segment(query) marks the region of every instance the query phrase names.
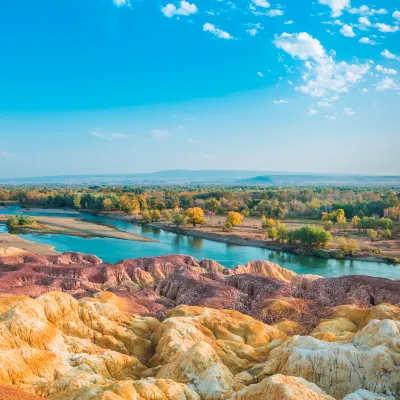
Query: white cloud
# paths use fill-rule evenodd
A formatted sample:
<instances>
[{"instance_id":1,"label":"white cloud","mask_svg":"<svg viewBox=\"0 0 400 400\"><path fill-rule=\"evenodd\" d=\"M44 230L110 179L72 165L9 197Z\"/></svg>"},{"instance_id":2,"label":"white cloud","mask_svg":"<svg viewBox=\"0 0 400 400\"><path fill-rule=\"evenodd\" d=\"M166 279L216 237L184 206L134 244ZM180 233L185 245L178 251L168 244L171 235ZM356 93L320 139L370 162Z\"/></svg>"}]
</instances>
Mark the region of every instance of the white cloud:
<instances>
[{"instance_id":1,"label":"white cloud","mask_svg":"<svg viewBox=\"0 0 400 400\"><path fill-rule=\"evenodd\" d=\"M274 99L273 104L287 104L288 102L288 101L281 99L279 100L275 100Z\"/></svg>"},{"instance_id":2,"label":"white cloud","mask_svg":"<svg viewBox=\"0 0 400 400\"><path fill-rule=\"evenodd\" d=\"M291 86L293 86L293 82L289 80L288 79L288 84Z\"/></svg>"},{"instance_id":3,"label":"white cloud","mask_svg":"<svg viewBox=\"0 0 400 400\"><path fill-rule=\"evenodd\" d=\"M396 75L397 73L397 71L395 70L390 68L386 68L380 65L377 65L376 68L377 71L383 73L381 74L390 75Z\"/></svg>"},{"instance_id":4,"label":"white cloud","mask_svg":"<svg viewBox=\"0 0 400 400\"><path fill-rule=\"evenodd\" d=\"M343 10L349 7L350 7L350 0L319 0L319 3L325 5L329 6L332 10L332 15L333 17L337 17L341 15Z\"/></svg>"},{"instance_id":5,"label":"white cloud","mask_svg":"<svg viewBox=\"0 0 400 400\"><path fill-rule=\"evenodd\" d=\"M354 32L352 27L351 26L346 24L340 29L340 33L344 36L349 37L354 37L356 36Z\"/></svg>"},{"instance_id":6,"label":"white cloud","mask_svg":"<svg viewBox=\"0 0 400 400\"><path fill-rule=\"evenodd\" d=\"M270 17L283 16L284 14L285 13L281 10L277 9L272 9L268 11L267 14Z\"/></svg>"},{"instance_id":7,"label":"white cloud","mask_svg":"<svg viewBox=\"0 0 400 400\"><path fill-rule=\"evenodd\" d=\"M280 36L275 37L274 42L275 46L285 51L293 57L297 57L303 60L307 60L311 58L317 60L326 57L326 54L324 49L320 42L312 37L312 36L305 32L290 34L284 33Z\"/></svg>"},{"instance_id":8,"label":"white cloud","mask_svg":"<svg viewBox=\"0 0 400 400\"><path fill-rule=\"evenodd\" d=\"M389 50L385 49L382 53L381 51L381 55L385 57L386 58L394 60L400 61L400 57L390 52Z\"/></svg>"},{"instance_id":9,"label":"white cloud","mask_svg":"<svg viewBox=\"0 0 400 400\"><path fill-rule=\"evenodd\" d=\"M391 78L385 77L383 80L376 85L376 89L377 91L394 90L400 90L400 85L396 85L398 84Z\"/></svg>"},{"instance_id":10,"label":"white cloud","mask_svg":"<svg viewBox=\"0 0 400 400\"><path fill-rule=\"evenodd\" d=\"M190 157L197 158L209 159L213 159L217 157L216 156L215 154L200 152L196 153L188 153L189 158Z\"/></svg>"},{"instance_id":11,"label":"white cloud","mask_svg":"<svg viewBox=\"0 0 400 400\"><path fill-rule=\"evenodd\" d=\"M316 107L323 108L328 108L332 107L332 104L326 101L320 101L322 102L318 102L314 105L316 105Z\"/></svg>"},{"instance_id":12,"label":"white cloud","mask_svg":"<svg viewBox=\"0 0 400 400\"><path fill-rule=\"evenodd\" d=\"M400 11L396 11L392 13L393 18L394 18L400 21Z\"/></svg>"},{"instance_id":13,"label":"white cloud","mask_svg":"<svg viewBox=\"0 0 400 400\"><path fill-rule=\"evenodd\" d=\"M309 109L308 114L312 116L316 115L317 113L318 112L314 109Z\"/></svg>"},{"instance_id":14,"label":"white cloud","mask_svg":"<svg viewBox=\"0 0 400 400\"><path fill-rule=\"evenodd\" d=\"M0 151L0 158L13 158L17 156L13 153L12 153L5 151Z\"/></svg>"},{"instance_id":15,"label":"white cloud","mask_svg":"<svg viewBox=\"0 0 400 400\"><path fill-rule=\"evenodd\" d=\"M368 93L368 89L366 88L362 88L361 91L363 93Z\"/></svg>"},{"instance_id":16,"label":"white cloud","mask_svg":"<svg viewBox=\"0 0 400 400\"><path fill-rule=\"evenodd\" d=\"M370 9L368 6L364 5L363 5L359 8L351 8L349 9L349 13L354 14L359 14L363 15L372 16L376 14L381 15L387 14L388 12L386 9L382 8L377 10L375 9Z\"/></svg>"},{"instance_id":17,"label":"white cloud","mask_svg":"<svg viewBox=\"0 0 400 400\"><path fill-rule=\"evenodd\" d=\"M327 54L321 43L306 32L292 34L284 33L280 36L276 36L274 42L275 46L285 51L294 58L298 58L304 62L305 71L302 76L304 84L296 87L296 90L314 97L321 97L336 93L348 92L350 87L362 81L365 74L369 71L370 67L369 63L363 64L349 64L345 62L340 62L336 63L333 58Z\"/></svg>"},{"instance_id":18,"label":"white cloud","mask_svg":"<svg viewBox=\"0 0 400 400\"><path fill-rule=\"evenodd\" d=\"M393 33L398 31L399 29L400 28L396 25L397 26L391 26L387 24L381 23L377 23L374 25L380 32L387 33Z\"/></svg>"},{"instance_id":19,"label":"white cloud","mask_svg":"<svg viewBox=\"0 0 400 400\"><path fill-rule=\"evenodd\" d=\"M181 16L188 16L194 14L198 12L198 8L197 7L194 3L192 4L184 0L182 0L178 9L174 4L168 4L164 7L160 8L162 12L166 17L171 18L176 15Z\"/></svg>"},{"instance_id":20,"label":"white cloud","mask_svg":"<svg viewBox=\"0 0 400 400\"><path fill-rule=\"evenodd\" d=\"M129 6L130 5L130 1L128 0L113 0L113 3L118 7L125 6L125 5Z\"/></svg>"},{"instance_id":21,"label":"white cloud","mask_svg":"<svg viewBox=\"0 0 400 400\"><path fill-rule=\"evenodd\" d=\"M264 8L268 8L270 7L270 3L268 1L264 0L252 0L252 1L256 6Z\"/></svg>"},{"instance_id":22,"label":"white cloud","mask_svg":"<svg viewBox=\"0 0 400 400\"><path fill-rule=\"evenodd\" d=\"M216 36L217 37L223 39L233 39L233 38L229 33L222 30L209 23L205 23L203 27L203 31L205 32L209 32Z\"/></svg>"},{"instance_id":23,"label":"white cloud","mask_svg":"<svg viewBox=\"0 0 400 400\"><path fill-rule=\"evenodd\" d=\"M344 108L344 115L347 116L351 117L355 115L355 113L353 109L351 108Z\"/></svg>"},{"instance_id":24,"label":"white cloud","mask_svg":"<svg viewBox=\"0 0 400 400\"><path fill-rule=\"evenodd\" d=\"M287 20L289 21L285 21L284 24L286 25L290 25L294 23L294 21L292 20Z\"/></svg>"},{"instance_id":25,"label":"white cloud","mask_svg":"<svg viewBox=\"0 0 400 400\"><path fill-rule=\"evenodd\" d=\"M259 31L264 29L261 23L256 23L258 24L246 24L246 25L249 29L246 30L246 31L250 36L254 36L259 33Z\"/></svg>"},{"instance_id":26,"label":"white cloud","mask_svg":"<svg viewBox=\"0 0 400 400\"><path fill-rule=\"evenodd\" d=\"M368 18L366 17L359 17L358 22L359 20L359 23L365 26L369 26L368 27L372 26L372 24Z\"/></svg>"},{"instance_id":27,"label":"white cloud","mask_svg":"<svg viewBox=\"0 0 400 400\"><path fill-rule=\"evenodd\" d=\"M192 138L189 138L188 140L188 144L191 145L202 144L202 142Z\"/></svg>"},{"instance_id":28,"label":"white cloud","mask_svg":"<svg viewBox=\"0 0 400 400\"><path fill-rule=\"evenodd\" d=\"M260 72L257 72L258 76L262 78L265 76Z\"/></svg>"},{"instance_id":29,"label":"white cloud","mask_svg":"<svg viewBox=\"0 0 400 400\"><path fill-rule=\"evenodd\" d=\"M361 39L360 37L359 43L363 44L376 45L376 41L373 40L367 37L362 37Z\"/></svg>"},{"instance_id":30,"label":"white cloud","mask_svg":"<svg viewBox=\"0 0 400 400\"><path fill-rule=\"evenodd\" d=\"M164 137L168 135L168 131L164 130L154 129L155 130L151 130L151 136L156 137Z\"/></svg>"},{"instance_id":31,"label":"white cloud","mask_svg":"<svg viewBox=\"0 0 400 400\"><path fill-rule=\"evenodd\" d=\"M107 140L111 140L115 139L124 138L128 137L128 135L123 133L105 133L101 132L97 129L93 129L90 133L92 136L103 139Z\"/></svg>"},{"instance_id":32,"label":"white cloud","mask_svg":"<svg viewBox=\"0 0 400 400\"><path fill-rule=\"evenodd\" d=\"M324 117L330 120L336 120L336 117L331 115L327 115Z\"/></svg>"}]
</instances>

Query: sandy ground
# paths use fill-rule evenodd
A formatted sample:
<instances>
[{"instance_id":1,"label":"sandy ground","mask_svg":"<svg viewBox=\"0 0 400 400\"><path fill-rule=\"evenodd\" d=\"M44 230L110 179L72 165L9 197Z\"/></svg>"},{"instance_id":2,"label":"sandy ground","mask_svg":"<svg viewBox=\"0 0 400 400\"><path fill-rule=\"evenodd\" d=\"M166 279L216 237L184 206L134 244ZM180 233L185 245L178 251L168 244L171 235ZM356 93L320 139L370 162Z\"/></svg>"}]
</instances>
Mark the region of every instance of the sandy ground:
<instances>
[{"instance_id":1,"label":"sandy ground","mask_svg":"<svg viewBox=\"0 0 400 400\"><path fill-rule=\"evenodd\" d=\"M39 213L43 213L62 214L74 214L79 215L80 213L79 211L66 209L57 209L37 208L30 208L29 207L22 209L25 211L35 212Z\"/></svg>"},{"instance_id":2,"label":"sandy ground","mask_svg":"<svg viewBox=\"0 0 400 400\"><path fill-rule=\"evenodd\" d=\"M9 233L0 234L0 254L2 249L8 248L12 247L22 249L34 253L44 255L51 255L60 254L56 251L55 251L53 246L31 242L24 239L17 235L7 234Z\"/></svg>"},{"instance_id":3,"label":"sandy ground","mask_svg":"<svg viewBox=\"0 0 400 400\"><path fill-rule=\"evenodd\" d=\"M84 237L103 237L127 240L145 242L152 242L153 240L147 237L130 233L117 230L112 227L97 224L73 218L64 218L35 216L38 225L40 225L42 229L38 230L25 229L25 231L40 233L56 233ZM0 218L0 222L5 222L9 217L1 214Z\"/></svg>"}]
</instances>

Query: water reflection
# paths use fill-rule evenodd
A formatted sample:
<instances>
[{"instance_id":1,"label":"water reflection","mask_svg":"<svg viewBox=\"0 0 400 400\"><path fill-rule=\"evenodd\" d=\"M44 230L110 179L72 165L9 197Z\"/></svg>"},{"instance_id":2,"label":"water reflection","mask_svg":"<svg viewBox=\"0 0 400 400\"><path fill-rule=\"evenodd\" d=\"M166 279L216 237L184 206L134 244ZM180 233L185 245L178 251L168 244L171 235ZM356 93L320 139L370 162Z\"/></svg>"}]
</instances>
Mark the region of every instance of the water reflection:
<instances>
[{"instance_id":1,"label":"water reflection","mask_svg":"<svg viewBox=\"0 0 400 400\"><path fill-rule=\"evenodd\" d=\"M120 230L141 235L147 236L157 241L152 243L146 242L136 242L124 240L104 238L82 238L63 235L40 235L36 234L20 235L29 240L54 246L59 251L76 251L94 254L106 261L115 262L125 258L154 256L177 253L190 255L198 259L205 258L214 259L229 268L239 264L245 264L251 260L266 259L299 273L308 273L326 276L337 276L347 274L359 274L395 278L400 279L400 267L396 267L371 261L366 262L353 260L320 259L316 257L297 255L280 251L221 243L199 238L194 238L161 230L161 229L144 225L136 225L126 221L114 220L108 218L87 214L83 214L82 218L95 222L111 225ZM21 212L20 207L11 207L7 209L0 209L0 214L16 214ZM61 217L71 216L75 218L80 216L76 214L56 214L44 212L39 214L46 216ZM27 211L26 215L39 215L37 212ZM5 232L7 228L2 224L0 231Z\"/></svg>"}]
</instances>

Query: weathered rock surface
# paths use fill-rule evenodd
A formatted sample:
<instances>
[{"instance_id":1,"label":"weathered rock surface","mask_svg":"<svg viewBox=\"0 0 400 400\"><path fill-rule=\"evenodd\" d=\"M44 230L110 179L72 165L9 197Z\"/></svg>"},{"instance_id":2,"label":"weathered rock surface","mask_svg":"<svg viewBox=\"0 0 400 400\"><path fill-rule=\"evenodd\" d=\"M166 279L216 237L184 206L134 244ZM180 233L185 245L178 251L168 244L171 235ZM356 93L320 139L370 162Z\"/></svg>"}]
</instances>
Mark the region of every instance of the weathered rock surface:
<instances>
[{"instance_id":1,"label":"weathered rock surface","mask_svg":"<svg viewBox=\"0 0 400 400\"><path fill-rule=\"evenodd\" d=\"M351 276L325 279L313 276L299 276L270 262L258 261L229 270L211 260L197 261L191 257L178 255L124 260L116 264L103 263L96 257L75 253L67 253L55 256L38 256L23 251L5 252L0 257L0 399L14 400L15 394L22 393L20 399L35 400L28 395L45 397L49 400L256 400L264 399L281 400L304 399L384 400L400 398L400 282L363 276Z\"/></svg>"}]
</instances>

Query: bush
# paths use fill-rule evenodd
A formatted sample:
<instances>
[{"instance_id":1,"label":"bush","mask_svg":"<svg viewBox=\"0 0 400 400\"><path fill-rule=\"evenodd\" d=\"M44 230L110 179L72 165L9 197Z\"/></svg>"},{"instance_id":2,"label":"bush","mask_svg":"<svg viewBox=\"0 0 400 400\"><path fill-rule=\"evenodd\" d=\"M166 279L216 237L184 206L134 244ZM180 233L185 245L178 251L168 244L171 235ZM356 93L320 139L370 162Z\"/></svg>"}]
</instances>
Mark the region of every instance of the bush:
<instances>
[{"instance_id":1,"label":"bush","mask_svg":"<svg viewBox=\"0 0 400 400\"><path fill-rule=\"evenodd\" d=\"M28 226L36 224L36 221L34 217L30 216L25 216L22 215L18 216L14 216L10 218L7 222L7 227L12 228Z\"/></svg>"},{"instance_id":2,"label":"bush","mask_svg":"<svg viewBox=\"0 0 400 400\"><path fill-rule=\"evenodd\" d=\"M313 254L314 256L325 259L329 259L330 258L330 254L325 250L321 249L316 249Z\"/></svg>"},{"instance_id":3,"label":"bush","mask_svg":"<svg viewBox=\"0 0 400 400\"><path fill-rule=\"evenodd\" d=\"M367 231L367 235L369 239L370 237L371 242L374 242L376 239L378 235L377 231L373 230L375 229L370 229Z\"/></svg>"},{"instance_id":4,"label":"bush","mask_svg":"<svg viewBox=\"0 0 400 400\"><path fill-rule=\"evenodd\" d=\"M400 258L396 257L385 257L384 260L389 263L394 264L400 264Z\"/></svg>"},{"instance_id":5,"label":"bush","mask_svg":"<svg viewBox=\"0 0 400 400\"><path fill-rule=\"evenodd\" d=\"M326 248L332 240L332 236L330 232L325 231L324 229L313 226L307 225L295 230L288 232L288 243L293 244L298 244L302 247L309 248Z\"/></svg>"},{"instance_id":6,"label":"bush","mask_svg":"<svg viewBox=\"0 0 400 400\"><path fill-rule=\"evenodd\" d=\"M392 232L388 229L386 229L380 233L380 237L383 239L387 240L392 238Z\"/></svg>"}]
</instances>

